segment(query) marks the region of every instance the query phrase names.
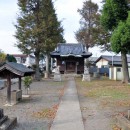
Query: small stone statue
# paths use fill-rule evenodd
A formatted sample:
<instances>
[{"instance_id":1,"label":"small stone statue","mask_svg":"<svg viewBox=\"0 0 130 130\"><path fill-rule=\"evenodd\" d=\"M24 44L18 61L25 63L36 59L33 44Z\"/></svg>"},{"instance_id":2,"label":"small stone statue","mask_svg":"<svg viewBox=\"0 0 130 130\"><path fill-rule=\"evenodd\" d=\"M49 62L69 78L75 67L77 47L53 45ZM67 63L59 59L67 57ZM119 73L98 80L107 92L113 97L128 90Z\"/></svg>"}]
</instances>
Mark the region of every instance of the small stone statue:
<instances>
[{"instance_id":1,"label":"small stone statue","mask_svg":"<svg viewBox=\"0 0 130 130\"><path fill-rule=\"evenodd\" d=\"M57 66L55 70L54 77L54 81L61 81L60 66Z\"/></svg>"},{"instance_id":2,"label":"small stone statue","mask_svg":"<svg viewBox=\"0 0 130 130\"><path fill-rule=\"evenodd\" d=\"M57 66L57 68L55 68L55 72L56 74L60 74L60 66Z\"/></svg>"},{"instance_id":3,"label":"small stone statue","mask_svg":"<svg viewBox=\"0 0 130 130\"><path fill-rule=\"evenodd\" d=\"M91 81L89 71L87 66L84 66L84 72L83 76L82 81Z\"/></svg>"},{"instance_id":4,"label":"small stone statue","mask_svg":"<svg viewBox=\"0 0 130 130\"><path fill-rule=\"evenodd\" d=\"M84 74L89 74L88 67L86 65L84 68Z\"/></svg>"}]
</instances>

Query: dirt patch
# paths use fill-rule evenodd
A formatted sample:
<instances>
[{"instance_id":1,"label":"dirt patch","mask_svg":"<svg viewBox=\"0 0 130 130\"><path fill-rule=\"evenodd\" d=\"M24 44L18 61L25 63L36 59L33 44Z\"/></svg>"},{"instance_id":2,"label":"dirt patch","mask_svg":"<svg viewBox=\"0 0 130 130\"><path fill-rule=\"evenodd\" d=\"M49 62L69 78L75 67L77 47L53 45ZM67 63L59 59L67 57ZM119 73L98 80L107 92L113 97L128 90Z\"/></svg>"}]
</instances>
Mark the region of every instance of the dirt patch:
<instances>
[{"instance_id":1,"label":"dirt patch","mask_svg":"<svg viewBox=\"0 0 130 130\"><path fill-rule=\"evenodd\" d=\"M119 81L103 80L94 80L90 82L81 82L83 81L79 78L77 78L76 81L77 89L78 91L80 104L83 118L85 129L86 130L120 130L115 124L114 119L115 121L115 116L121 114L125 114L129 108L130 104L130 87L127 85L123 84Z\"/></svg>"}]
</instances>

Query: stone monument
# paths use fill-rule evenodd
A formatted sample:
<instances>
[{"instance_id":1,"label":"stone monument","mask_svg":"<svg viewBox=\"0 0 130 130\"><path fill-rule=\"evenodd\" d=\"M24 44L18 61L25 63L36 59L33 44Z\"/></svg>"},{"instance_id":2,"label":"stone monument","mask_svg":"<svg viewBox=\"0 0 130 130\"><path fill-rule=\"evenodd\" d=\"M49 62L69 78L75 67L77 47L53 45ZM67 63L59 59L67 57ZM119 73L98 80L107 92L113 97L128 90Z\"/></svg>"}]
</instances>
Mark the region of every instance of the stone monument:
<instances>
[{"instance_id":1,"label":"stone monument","mask_svg":"<svg viewBox=\"0 0 130 130\"><path fill-rule=\"evenodd\" d=\"M96 79L100 78L99 72L99 68L97 68L97 71L93 73L93 78Z\"/></svg>"},{"instance_id":2,"label":"stone monument","mask_svg":"<svg viewBox=\"0 0 130 130\"><path fill-rule=\"evenodd\" d=\"M0 130L10 130L16 126L17 122L17 118L16 117L12 118L14 117L9 118L9 117L4 115L4 113L3 109L0 108Z\"/></svg>"},{"instance_id":3,"label":"stone monument","mask_svg":"<svg viewBox=\"0 0 130 130\"><path fill-rule=\"evenodd\" d=\"M60 66L57 66L57 68L55 68L54 77L54 81L61 81Z\"/></svg>"},{"instance_id":4,"label":"stone monument","mask_svg":"<svg viewBox=\"0 0 130 130\"><path fill-rule=\"evenodd\" d=\"M82 81L91 81L89 72L87 66L84 67L84 72L83 76Z\"/></svg>"}]
</instances>

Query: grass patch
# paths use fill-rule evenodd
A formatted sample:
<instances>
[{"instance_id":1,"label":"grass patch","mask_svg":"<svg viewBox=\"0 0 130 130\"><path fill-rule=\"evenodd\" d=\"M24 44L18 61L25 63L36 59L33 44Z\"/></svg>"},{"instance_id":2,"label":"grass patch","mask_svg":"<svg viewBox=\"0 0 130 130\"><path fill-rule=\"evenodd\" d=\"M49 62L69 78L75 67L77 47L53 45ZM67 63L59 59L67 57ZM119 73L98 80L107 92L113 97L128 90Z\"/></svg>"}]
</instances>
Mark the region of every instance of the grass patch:
<instances>
[{"instance_id":1,"label":"grass patch","mask_svg":"<svg viewBox=\"0 0 130 130\"><path fill-rule=\"evenodd\" d=\"M124 84L123 84L119 81L115 81L107 79L105 80L106 79L100 80L95 80L88 82L81 82L83 81L79 78L74 79L76 80L77 87L78 85L82 90L84 94L84 96L91 97L106 97L114 99L125 99L130 98L130 87L128 85Z\"/></svg>"},{"instance_id":2,"label":"grass patch","mask_svg":"<svg viewBox=\"0 0 130 130\"><path fill-rule=\"evenodd\" d=\"M109 88L105 87L103 88L98 88L90 90L87 92L86 96L93 97L107 97L115 99L122 99L123 97L123 99L128 97L129 96L128 93L123 92L115 88Z\"/></svg>"}]
</instances>

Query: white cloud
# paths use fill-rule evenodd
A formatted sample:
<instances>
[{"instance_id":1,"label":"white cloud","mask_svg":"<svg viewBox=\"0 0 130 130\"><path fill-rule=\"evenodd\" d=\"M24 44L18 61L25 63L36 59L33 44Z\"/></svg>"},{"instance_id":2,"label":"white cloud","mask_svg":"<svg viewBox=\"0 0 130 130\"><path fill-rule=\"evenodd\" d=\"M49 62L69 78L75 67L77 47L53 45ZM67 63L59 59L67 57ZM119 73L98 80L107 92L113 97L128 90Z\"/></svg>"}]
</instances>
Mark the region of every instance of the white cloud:
<instances>
[{"instance_id":1,"label":"white cloud","mask_svg":"<svg viewBox=\"0 0 130 130\"><path fill-rule=\"evenodd\" d=\"M16 20L16 15L18 12L17 0L0 0L0 18L1 16L0 25L0 49L7 53L20 53L20 52L14 45L16 42L15 38L13 37L15 29L13 24ZM85 0L56 0L54 3L59 20L63 20L62 24L64 29L65 29L64 33L65 35L65 39L70 43L74 43L78 42L75 40L74 32L79 29L79 24L80 16L78 12L77 13L77 9L81 9L83 4L83 1ZM99 3L102 0L92 0L95 2Z\"/></svg>"},{"instance_id":2,"label":"white cloud","mask_svg":"<svg viewBox=\"0 0 130 130\"><path fill-rule=\"evenodd\" d=\"M72 42L77 42L75 38L74 32L79 29L80 25L79 26L79 21L81 17L77 11L77 10L82 8L84 0L67 0L69 1L65 0L57 0L55 3L56 12L57 12L59 20L60 20L64 19L63 20L62 24L65 30L64 33L65 31L65 36L64 36L67 42L71 43ZM100 0L91 0L94 2L98 4L102 1Z\"/></svg>"}]
</instances>

